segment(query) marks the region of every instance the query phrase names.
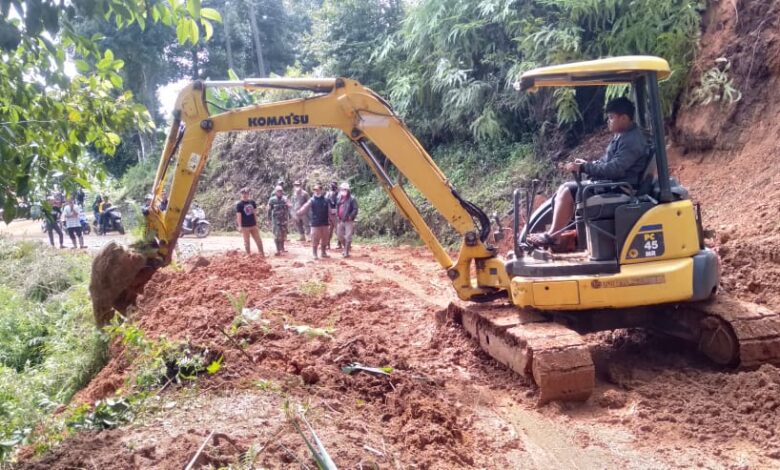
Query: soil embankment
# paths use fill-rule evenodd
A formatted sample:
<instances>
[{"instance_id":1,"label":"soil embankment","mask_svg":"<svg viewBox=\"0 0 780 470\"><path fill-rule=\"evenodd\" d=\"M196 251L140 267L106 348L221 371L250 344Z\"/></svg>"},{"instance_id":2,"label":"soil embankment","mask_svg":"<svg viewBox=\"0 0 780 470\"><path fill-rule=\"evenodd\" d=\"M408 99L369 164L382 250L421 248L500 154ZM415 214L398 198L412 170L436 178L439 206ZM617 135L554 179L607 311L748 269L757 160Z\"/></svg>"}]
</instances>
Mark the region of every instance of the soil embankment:
<instances>
[{"instance_id":1,"label":"soil embankment","mask_svg":"<svg viewBox=\"0 0 780 470\"><path fill-rule=\"evenodd\" d=\"M741 100L731 106L713 102L706 106L683 107L677 116L674 138L677 147L672 149L673 171L690 190L693 197L703 203L703 213L706 226L714 230L716 245L724 264L723 288L747 299L780 309L780 166L776 163L780 150L780 94L780 33L776 27L780 22L780 1L756 2L738 1L713 3L705 18L706 27L699 56L691 72L692 85L696 86L702 73L716 65L716 59L723 58L731 64L728 74L734 85L742 94Z\"/></svg>"},{"instance_id":2,"label":"soil embankment","mask_svg":"<svg viewBox=\"0 0 780 470\"><path fill-rule=\"evenodd\" d=\"M302 407L334 459L343 467L369 466L416 468L520 468L581 467L671 468L682 465L724 468L745 464L767 468L778 463L780 371L770 365L753 372L735 374L716 369L684 345L631 331L590 336L600 381L593 396L586 404L553 404L537 408L535 387L491 360L457 326L436 324L434 317L452 298L449 280L423 249L358 247L356 258L311 262L306 251L294 243L291 256L267 260L234 252L210 257L208 265L187 264L180 273L169 268L155 274L132 319L151 337L182 339L225 355L221 371L201 378L197 385L173 386L160 393L159 411L119 430L77 434L38 461L28 461L19 468L59 468L95 465L116 468L182 468L211 431L217 433L198 462L218 466L234 462L252 445L263 446L256 463L270 468L297 467L296 458L308 462L305 446L285 417L284 406ZM76 399L89 402L110 396L125 385L129 372L121 347L115 344L111 362ZM226 336L237 315L225 294L238 295L246 292L246 308L259 309L262 320L240 327L229 341ZM369 366L394 368L389 376L344 373L341 367L354 361ZM324 328L329 336L299 334L291 326Z\"/></svg>"}]
</instances>

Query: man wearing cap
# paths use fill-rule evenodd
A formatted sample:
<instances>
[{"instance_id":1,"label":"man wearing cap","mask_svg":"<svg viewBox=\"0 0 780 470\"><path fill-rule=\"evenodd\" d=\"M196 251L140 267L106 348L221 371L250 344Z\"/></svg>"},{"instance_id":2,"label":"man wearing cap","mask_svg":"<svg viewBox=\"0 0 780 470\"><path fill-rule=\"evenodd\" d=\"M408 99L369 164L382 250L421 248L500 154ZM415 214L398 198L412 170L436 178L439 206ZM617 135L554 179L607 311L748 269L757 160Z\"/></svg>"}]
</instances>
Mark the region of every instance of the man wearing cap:
<instances>
[{"instance_id":1,"label":"man wearing cap","mask_svg":"<svg viewBox=\"0 0 780 470\"><path fill-rule=\"evenodd\" d=\"M329 212L329 203L322 191L322 187L319 183L314 185L313 190L313 195L298 211L296 215L301 216L308 212L311 224L311 230L312 250L314 258L318 259L318 247L321 247L321 255L324 259L328 257L326 249L329 231L329 224L328 220Z\"/></svg>"},{"instance_id":2,"label":"man wearing cap","mask_svg":"<svg viewBox=\"0 0 780 470\"><path fill-rule=\"evenodd\" d=\"M304 211L304 215L300 216L299 217L298 212L303 205L307 203L309 199L309 195L302 187L301 182L296 180L293 185L292 206L292 211L291 211L296 228L300 236L299 241L306 241L305 233L309 230L309 218L308 213Z\"/></svg>"},{"instance_id":3,"label":"man wearing cap","mask_svg":"<svg viewBox=\"0 0 780 470\"><path fill-rule=\"evenodd\" d=\"M330 183L330 190L324 195L329 205L329 214L328 218L329 224L329 230L327 242L327 249L331 249L331 242L338 223L338 221L336 213L339 194L338 183L334 181ZM341 248L340 240L337 239L337 248Z\"/></svg>"},{"instance_id":4,"label":"man wearing cap","mask_svg":"<svg viewBox=\"0 0 780 470\"><path fill-rule=\"evenodd\" d=\"M236 203L236 224L243 237L246 253L250 254L250 235L254 240L260 255L265 256L257 222L256 213L257 204L254 200L250 199L250 193L249 188L245 187L240 190L241 199Z\"/></svg>"},{"instance_id":5,"label":"man wearing cap","mask_svg":"<svg viewBox=\"0 0 780 470\"><path fill-rule=\"evenodd\" d=\"M338 222L337 235L342 246L342 253L343 257L349 257L350 255L352 237L354 229L354 222L358 213L358 205L356 200L351 194L349 184L345 182L340 185L340 190L337 205L337 218Z\"/></svg>"},{"instance_id":6,"label":"man wearing cap","mask_svg":"<svg viewBox=\"0 0 780 470\"><path fill-rule=\"evenodd\" d=\"M284 251L284 244L286 236L290 210L290 205L287 199L284 195L282 186L277 185L274 191L274 195L269 199L268 206L268 218L271 224L274 237L274 241L276 246L276 251L275 255L278 256Z\"/></svg>"}]
</instances>

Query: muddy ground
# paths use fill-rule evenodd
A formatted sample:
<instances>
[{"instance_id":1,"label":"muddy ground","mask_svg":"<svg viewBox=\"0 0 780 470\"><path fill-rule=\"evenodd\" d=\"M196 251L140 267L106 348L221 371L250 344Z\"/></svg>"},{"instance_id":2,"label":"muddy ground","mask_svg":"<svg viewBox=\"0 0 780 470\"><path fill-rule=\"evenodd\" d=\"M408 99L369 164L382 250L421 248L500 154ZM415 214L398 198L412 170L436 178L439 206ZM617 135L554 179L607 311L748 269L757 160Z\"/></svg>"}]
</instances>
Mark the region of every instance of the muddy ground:
<instances>
[{"instance_id":1,"label":"muddy ground","mask_svg":"<svg viewBox=\"0 0 780 470\"><path fill-rule=\"evenodd\" d=\"M289 256L267 259L233 252L209 257L209 265L157 272L132 319L150 335L185 340L224 353L224 365L216 375L202 377L196 384L168 387L159 395L157 411L116 430L76 434L40 459L23 462L18 468L183 468L209 434L215 432L200 457L197 468L235 464L251 445L262 448L255 463L268 468L301 468L300 460L313 467L303 442L285 417L284 406L303 409L335 461L343 468L635 468L770 468L780 466L780 371L768 365L757 371L736 373L715 368L685 345L631 330L589 336L599 375L597 390L587 403L537 406L534 386L491 360L455 325L437 325L434 315L454 298L449 282L424 249L358 246L354 259L311 260L306 247L295 244ZM92 402L121 390L129 373L121 348L115 345L111 362L75 400ZM225 335L236 315L225 293L247 293L247 307L260 309L265 320L240 328L233 339L248 344L242 353ZM351 362L394 369L389 376L347 375L340 368ZM331 337L310 337L285 328L285 324L332 328Z\"/></svg>"}]
</instances>

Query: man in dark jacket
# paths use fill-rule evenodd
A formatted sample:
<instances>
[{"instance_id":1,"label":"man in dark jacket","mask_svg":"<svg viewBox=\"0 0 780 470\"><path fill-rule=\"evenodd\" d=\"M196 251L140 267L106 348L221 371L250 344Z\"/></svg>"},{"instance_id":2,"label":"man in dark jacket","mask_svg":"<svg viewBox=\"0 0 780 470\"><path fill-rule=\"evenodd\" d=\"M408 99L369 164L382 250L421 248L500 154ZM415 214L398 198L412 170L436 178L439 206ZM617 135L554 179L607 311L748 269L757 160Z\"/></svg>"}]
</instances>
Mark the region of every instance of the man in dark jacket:
<instances>
[{"instance_id":1,"label":"man in dark jacket","mask_svg":"<svg viewBox=\"0 0 780 470\"><path fill-rule=\"evenodd\" d=\"M354 230L354 222L358 213L358 205L356 200L351 194L349 184L345 182L340 185L340 191L337 204L337 217L338 221L337 234L342 246L342 253L343 257L350 257L351 243Z\"/></svg>"},{"instance_id":2,"label":"man in dark jacket","mask_svg":"<svg viewBox=\"0 0 780 470\"><path fill-rule=\"evenodd\" d=\"M298 210L296 215L299 217L306 215L307 210L311 228L310 231L312 243L312 250L314 258L318 259L318 245L321 249L321 256L325 258L329 257L326 250L329 232L329 212L330 206L329 202L324 196L321 184L315 184L313 188L313 196Z\"/></svg>"},{"instance_id":3,"label":"man in dark jacket","mask_svg":"<svg viewBox=\"0 0 780 470\"><path fill-rule=\"evenodd\" d=\"M624 96L608 102L606 109L609 130L615 134L610 143L604 156L599 160L589 162L579 159L564 165L564 169L569 172L578 173L585 173L594 180L619 182L624 181L637 188L641 182L647 165L648 151L647 141L642 131L634 122L635 108L633 103ZM560 231L567 225L574 215L577 186L576 182L567 182L560 186L554 198L553 223L547 232L539 234L531 234L526 238L530 244L539 247L555 245Z\"/></svg>"}]
</instances>

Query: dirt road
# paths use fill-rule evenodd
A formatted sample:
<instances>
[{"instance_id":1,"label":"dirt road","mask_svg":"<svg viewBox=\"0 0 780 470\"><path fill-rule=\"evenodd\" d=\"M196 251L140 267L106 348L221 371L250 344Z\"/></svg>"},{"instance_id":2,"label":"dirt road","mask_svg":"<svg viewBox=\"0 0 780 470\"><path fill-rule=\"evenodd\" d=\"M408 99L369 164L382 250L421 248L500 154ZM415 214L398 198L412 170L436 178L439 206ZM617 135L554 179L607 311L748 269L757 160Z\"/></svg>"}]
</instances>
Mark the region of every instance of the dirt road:
<instances>
[{"instance_id":1,"label":"dirt road","mask_svg":"<svg viewBox=\"0 0 780 470\"><path fill-rule=\"evenodd\" d=\"M209 254L222 252L243 247L243 241L237 233L232 235L213 235L200 239L188 234L180 238L177 244L181 255L185 258L199 253ZM40 241L45 244L49 244L48 235L42 232L40 221L18 219L9 224L0 221L0 235L6 235L18 240L27 240ZM103 236L92 233L84 237L85 246L92 252L97 252L104 245L112 240L125 244L129 244L133 238L129 234L119 235L115 231ZM266 251L273 251L273 240L264 238L263 243ZM73 245L65 232L64 241L66 249L70 249ZM54 233L55 243L58 243L57 235ZM255 250L254 243L251 248Z\"/></svg>"},{"instance_id":2,"label":"dirt road","mask_svg":"<svg viewBox=\"0 0 780 470\"><path fill-rule=\"evenodd\" d=\"M307 247L294 241L289 255L264 259L235 252L208 255L209 266L157 272L132 318L151 337L163 335L220 351L226 359L220 372L193 385L170 387L160 395L155 412L144 415L131 425L110 431L78 433L38 460L24 462L19 468L183 468L209 433L216 432L198 463L216 467L236 462L251 445L262 447L256 462L268 468L300 468L299 460L309 462L303 442L285 418L284 407L303 408L335 461L343 468L618 468L775 468L780 464L779 371L769 365L752 372L735 373L716 369L680 344L638 332L617 332L589 337L600 381L592 398L584 404L554 404L537 408L533 386L488 358L456 325L437 325L434 314L455 298L449 281L424 248L357 246L354 258L312 261ZM114 345L111 362L75 400L92 402L120 391L131 373L120 347ZM247 293L247 307L261 310L264 322L240 327L234 338L247 344L242 353L220 333L237 318L225 295ZM343 373L341 367L351 362L394 368L389 377ZM210 237L203 242L203 253L237 246L237 237ZM289 328L298 325L332 329L328 336L308 337Z\"/></svg>"}]
</instances>

